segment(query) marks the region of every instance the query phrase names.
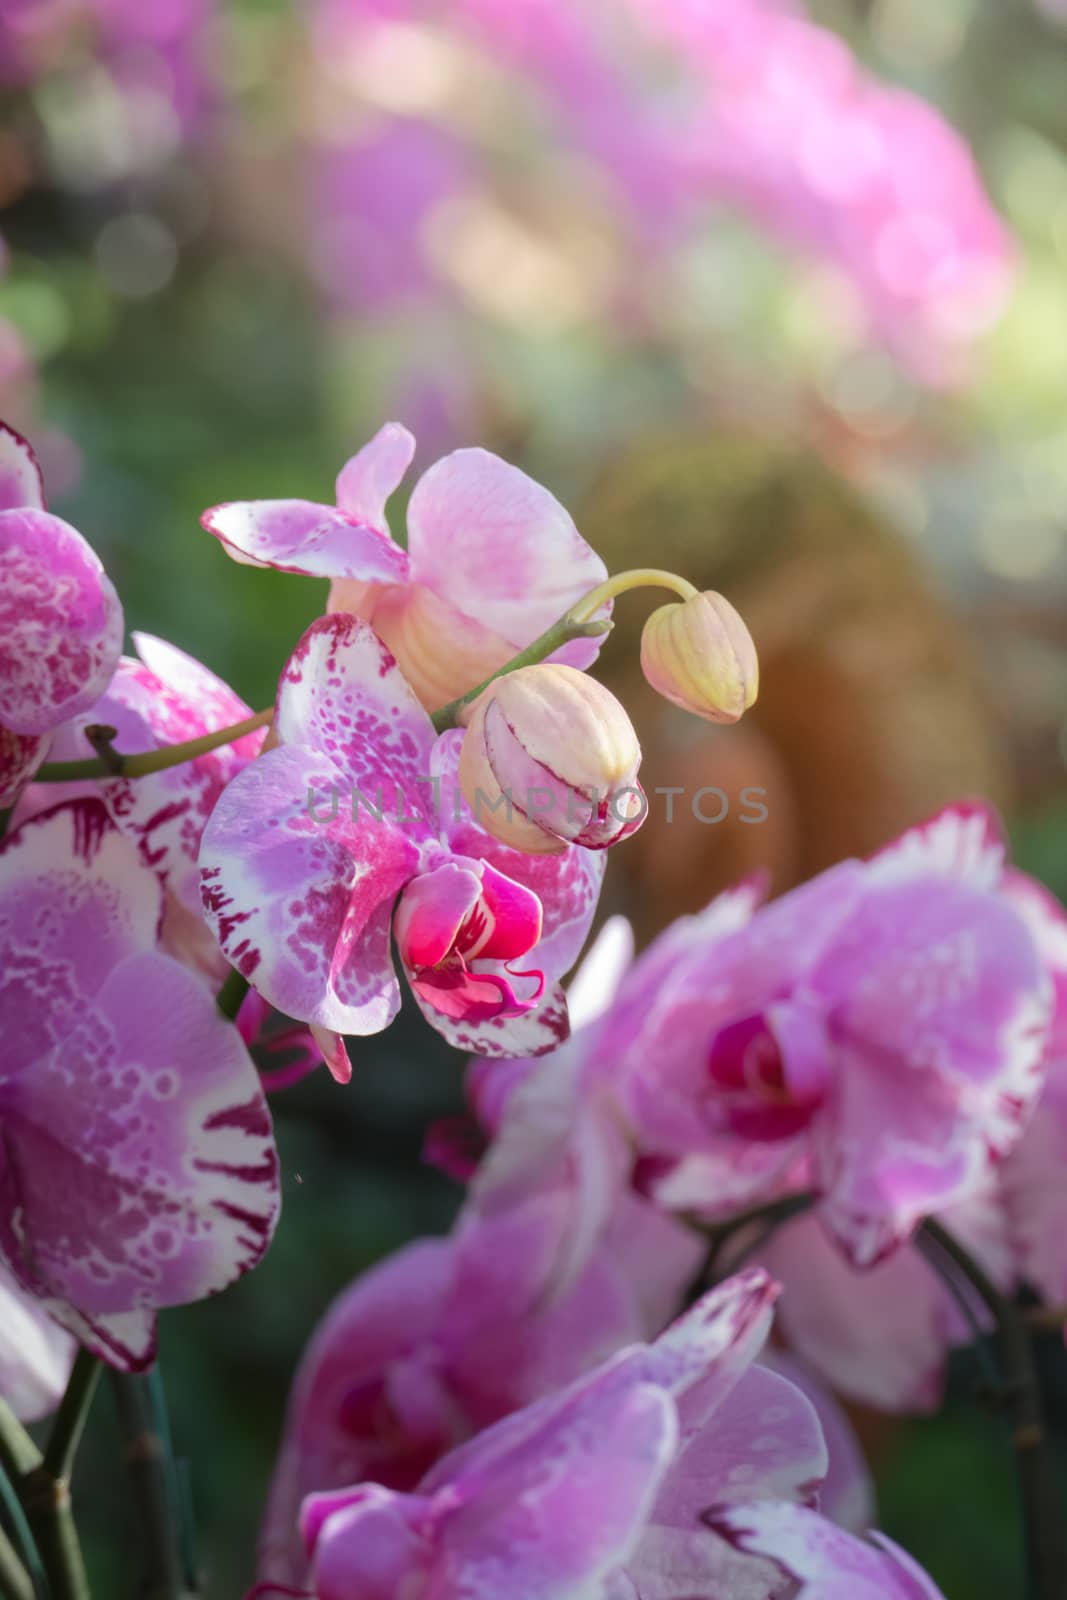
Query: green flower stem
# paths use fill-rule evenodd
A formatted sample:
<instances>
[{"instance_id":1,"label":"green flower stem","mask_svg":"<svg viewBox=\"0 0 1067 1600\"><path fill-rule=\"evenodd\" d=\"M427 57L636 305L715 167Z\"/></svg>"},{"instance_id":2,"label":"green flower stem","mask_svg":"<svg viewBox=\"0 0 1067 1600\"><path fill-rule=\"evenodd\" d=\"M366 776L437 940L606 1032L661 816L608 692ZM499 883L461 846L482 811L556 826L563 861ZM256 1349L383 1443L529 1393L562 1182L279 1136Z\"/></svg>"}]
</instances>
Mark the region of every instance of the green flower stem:
<instances>
[{"instance_id":1,"label":"green flower stem","mask_svg":"<svg viewBox=\"0 0 1067 1600\"><path fill-rule=\"evenodd\" d=\"M68 1384L55 1417L45 1450L42 1465L48 1475L57 1480L69 1480L77 1450L101 1372L101 1364L98 1358L83 1347L78 1351Z\"/></svg>"},{"instance_id":2,"label":"green flower stem","mask_svg":"<svg viewBox=\"0 0 1067 1600\"><path fill-rule=\"evenodd\" d=\"M606 618L593 621L576 621L568 612L528 646L470 691L432 714L434 728L440 733L457 725L460 711L480 696L492 682L503 676L527 666L538 664L568 642L579 638L601 636L611 631L612 623Z\"/></svg>"},{"instance_id":3,"label":"green flower stem","mask_svg":"<svg viewBox=\"0 0 1067 1600\"><path fill-rule=\"evenodd\" d=\"M35 1600L35 1594L33 1580L8 1537L0 1527L0 1592L6 1600Z\"/></svg>"},{"instance_id":4,"label":"green flower stem","mask_svg":"<svg viewBox=\"0 0 1067 1600\"><path fill-rule=\"evenodd\" d=\"M51 1600L90 1600L89 1587L72 1514L67 1480L51 1475L38 1449L7 1406L0 1400L0 1465L16 1491L26 1522L21 1525L24 1563L32 1573L38 1560L43 1572L37 1582L38 1591ZM25 1535L27 1529L32 1539L28 1547ZM15 1527L16 1538L21 1530Z\"/></svg>"},{"instance_id":5,"label":"green flower stem","mask_svg":"<svg viewBox=\"0 0 1067 1600\"><path fill-rule=\"evenodd\" d=\"M116 1406L125 1447L125 1458L141 1536L143 1559L142 1583L138 1591L141 1600L185 1600L196 1590L187 1582L185 1544L182 1534L180 1496L161 1387L145 1377L112 1372Z\"/></svg>"},{"instance_id":6,"label":"green flower stem","mask_svg":"<svg viewBox=\"0 0 1067 1600\"><path fill-rule=\"evenodd\" d=\"M137 754L124 755L114 750L110 741L116 735L114 730L100 727L87 729L86 736L98 751L97 757L65 762L45 763L35 775L35 782L59 782L114 777L135 778L158 772L194 759L268 725L274 717L274 708L267 708L240 722L184 742Z\"/></svg>"},{"instance_id":7,"label":"green flower stem","mask_svg":"<svg viewBox=\"0 0 1067 1600\"><path fill-rule=\"evenodd\" d=\"M1028 1588L1032 1600L1061 1600L1067 1592L1067 1573L1061 1515L1050 1473L1041 1392L1030 1334L1024 1314L1009 1297L1003 1295L967 1249L935 1218L926 1219L917 1236L918 1246L936 1268L938 1254L950 1260L989 1312L995 1330L1005 1382L1001 1395L1011 1421L1017 1478L1022 1502Z\"/></svg>"}]
</instances>

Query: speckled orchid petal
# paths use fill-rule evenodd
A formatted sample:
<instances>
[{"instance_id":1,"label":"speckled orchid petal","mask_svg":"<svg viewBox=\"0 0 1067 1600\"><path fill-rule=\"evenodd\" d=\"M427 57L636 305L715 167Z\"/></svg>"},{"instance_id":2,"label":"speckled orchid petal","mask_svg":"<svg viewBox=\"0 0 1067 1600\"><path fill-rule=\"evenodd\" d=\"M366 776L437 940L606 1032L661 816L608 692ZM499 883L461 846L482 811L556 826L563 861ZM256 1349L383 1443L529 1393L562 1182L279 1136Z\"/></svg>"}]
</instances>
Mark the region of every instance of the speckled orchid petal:
<instances>
[{"instance_id":1,"label":"speckled orchid petal","mask_svg":"<svg viewBox=\"0 0 1067 1600\"><path fill-rule=\"evenodd\" d=\"M740 1500L811 1502L828 1469L827 1451L819 1421L811 1402L792 1382L761 1367L751 1367L716 1411L711 1425L702 1429L676 1457L666 1476L636 1551L625 1565L617 1593L634 1594L641 1600L690 1600L697 1594L723 1594L733 1600L770 1600L779 1590L779 1573L771 1564L742 1555L700 1522L707 1508Z\"/></svg>"},{"instance_id":2,"label":"speckled orchid petal","mask_svg":"<svg viewBox=\"0 0 1067 1600\"><path fill-rule=\"evenodd\" d=\"M582 539L571 518L552 494L518 469L483 449L461 449L441 459L425 472L413 491L408 511L408 541L412 582L425 585L518 649L532 641L607 575L603 562ZM571 642L552 658L577 667L588 667L597 656L600 638Z\"/></svg>"},{"instance_id":3,"label":"speckled orchid petal","mask_svg":"<svg viewBox=\"0 0 1067 1600\"><path fill-rule=\"evenodd\" d=\"M38 1302L21 1290L7 1272L0 1268L0 1396L21 1421L30 1422L46 1416L55 1409L65 1389L76 1349L76 1342L57 1322L42 1311Z\"/></svg>"},{"instance_id":4,"label":"speckled orchid petal","mask_svg":"<svg viewBox=\"0 0 1067 1600\"><path fill-rule=\"evenodd\" d=\"M214 1294L257 1262L269 1243L278 1210L277 1165L270 1120L254 1067L236 1029L219 1016L211 996L191 973L154 949L162 902L162 887L96 800L67 804L24 825L6 842L0 860L0 1024L11 1044L0 1080L0 1120L3 1130L0 1186L7 1198L0 1248L19 1284L92 1349L119 1368L140 1369L153 1358L155 1310Z\"/></svg>"},{"instance_id":5,"label":"speckled orchid petal","mask_svg":"<svg viewBox=\"0 0 1067 1600\"><path fill-rule=\"evenodd\" d=\"M28 442L14 429L0 421L0 511L24 507L45 510L45 503L43 477L35 454Z\"/></svg>"},{"instance_id":6,"label":"speckled orchid petal","mask_svg":"<svg viewBox=\"0 0 1067 1600\"><path fill-rule=\"evenodd\" d=\"M976 801L949 806L907 831L874 854L867 863L867 876L870 881L886 884L910 880L919 875L941 876L964 882L977 889L997 889L1004 869L1006 845L1000 820L989 805Z\"/></svg>"},{"instance_id":7,"label":"speckled orchid petal","mask_svg":"<svg viewBox=\"0 0 1067 1600\"><path fill-rule=\"evenodd\" d=\"M952 1203L978 1186L992 1156L1003 1156L1019 1139L1040 1088L1051 995L1033 940L1022 918L1004 901L958 881L921 878L877 885L824 952L811 986L831 1011L838 1042L834 1092L812 1132L817 1184L827 1195L821 1214L857 1265L871 1265L903 1241L922 1216Z\"/></svg>"},{"instance_id":8,"label":"speckled orchid petal","mask_svg":"<svg viewBox=\"0 0 1067 1600\"><path fill-rule=\"evenodd\" d=\"M281 499L224 503L211 508L200 517L202 526L220 540L230 556L240 563L313 577L387 583L404 582L409 567L406 554L387 534L334 507L299 499Z\"/></svg>"},{"instance_id":9,"label":"speckled orchid petal","mask_svg":"<svg viewBox=\"0 0 1067 1600\"><path fill-rule=\"evenodd\" d=\"M542 980L540 972L524 982L503 963L483 962L479 975L488 986L481 992L487 1011L473 1014L465 1007L465 1015L451 1015L442 1009L442 995L438 992L432 996L412 984L412 994L426 1019L454 1048L487 1057L540 1056L554 1050L568 1038L569 1026L565 994L559 985L546 986L532 1004L526 1001Z\"/></svg>"},{"instance_id":10,"label":"speckled orchid petal","mask_svg":"<svg viewBox=\"0 0 1067 1600\"><path fill-rule=\"evenodd\" d=\"M342 768L302 746L282 746L267 753L237 776L222 795L205 830L200 857L205 916L228 960L248 977L270 1003L289 1016L341 1034L370 1034L386 1027L399 1010L400 994L390 955L392 900L419 864L418 845L391 821L364 816L354 825L348 807L349 779ZM340 794L336 818L314 809Z\"/></svg>"},{"instance_id":11,"label":"speckled orchid petal","mask_svg":"<svg viewBox=\"0 0 1067 1600\"><path fill-rule=\"evenodd\" d=\"M336 486L337 505L340 509L363 524L386 533L385 505L405 475L415 452L415 438L402 424L391 422L385 424L371 440L350 458L339 474Z\"/></svg>"},{"instance_id":12,"label":"speckled orchid petal","mask_svg":"<svg viewBox=\"0 0 1067 1600\"><path fill-rule=\"evenodd\" d=\"M386 651L365 623L334 614L311 625L283 673L274 725L282 743L239 774L224 792L206 829L200 858L205 909L225 954L281 1012L340 1034L368 1034L385 1028L399 1009L400 995L390 956L390 926L394 898L419 867L433 836L428 763L434 729Z\"/></svg>"},{"instance_id":13,"label":"speckled orchid petal","mask_svg":"<svg viewBox=\"0 0 1067 1600\"><path fill-rule=\"evenodd\" d=\"M717 1531L740 1551L770 1560L786 1575L799 1584L796 1600L944 1600L940 1590L906 1553L879 1534L871 1537L878 1542L865 1542L840 1529L811 1510L781 1502L766 1502L716 1509L710 1520Z\"/></svg>"},{"instance_id":14,"label":"speckled orchid petal","mask_svg":"<svg viewBox=\"0 0 1067 1600\"><path fill-rule=\"evenodd\" d=\"M46 512L34 509L0 510L0 553L4 574L0 611L0 700L3 724L22 735L43 734L92 705L109 682L121 650L123 615L118 596L91 547L73 527Z\"/></svg>"}]
</instances>

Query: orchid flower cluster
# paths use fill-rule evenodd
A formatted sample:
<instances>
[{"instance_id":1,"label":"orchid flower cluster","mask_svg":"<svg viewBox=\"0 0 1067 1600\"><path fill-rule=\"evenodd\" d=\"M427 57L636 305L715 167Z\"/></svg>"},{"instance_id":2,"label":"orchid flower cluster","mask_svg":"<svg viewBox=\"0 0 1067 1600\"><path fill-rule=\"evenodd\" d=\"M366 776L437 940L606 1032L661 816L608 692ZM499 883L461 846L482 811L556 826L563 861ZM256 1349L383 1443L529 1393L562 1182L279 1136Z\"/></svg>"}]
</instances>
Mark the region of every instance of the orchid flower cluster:
<instances>
[{"instance_id":1,"label":"orchid flower cluster","mask_svg":"<svg viewBox=\"0 0 1067 1600\"><path fill-rule=\"evenodd\" d=\"M218 504L201 520L235 561L330 581L326 608L281 663L276 704L258 714L178 646L138 633L124 657L122 604L84 536L47 510L33 450L11 429L0 434L0 767L7 834L0 855L0 1308L0 1574L5 1594L84 1600L89 1591L65 1484L101 1363L130 1378L153 1367L159 1313L221 1291L263 1258L279 1220L279 1172L267 1095L323 1063L342 1085L353 1073L346 1043L388 1028L406 990L431 1027L468 1054L466 1118L427 1130L427 1156L468 1187L451 1234L414 1242L345 1292L312 1338L297 1377L263 1524L257 1592L329 1600L937 1600L936 1584L888 1539L866 1533L875 1511L848 1425L821 1381L889 1407L933 1402L947 1349L991 1321L998 1336L1035 1528L1043 1524L1040 1406L1015 1286L1064 1299L1067 1124L1067 919L1043 889L1008 867L994 817L964 805L769 905L749 882L671 927L635 961L627 924L609 920L565 993L597 908L606 855L644 820L639 741L624 708L590 675L618 594L651 584L674 595L647 618L641 657L648 681L671 703L714 722L735 723L758 693L757 652L728 600L654 568L610 576L551 493L485 450L459 450L428 468L410 492L404 545L393 539L384 507L412 463L412 435L389 423L340 471L334 505L299 499ZM1063 1569L1046 1539L1034 1555L1035 1594L1053 1600ZM58 1409L42 1456L21 1426ZM777 1300L793 1356L766 1345Z\"/></svg>"}]
</instances>

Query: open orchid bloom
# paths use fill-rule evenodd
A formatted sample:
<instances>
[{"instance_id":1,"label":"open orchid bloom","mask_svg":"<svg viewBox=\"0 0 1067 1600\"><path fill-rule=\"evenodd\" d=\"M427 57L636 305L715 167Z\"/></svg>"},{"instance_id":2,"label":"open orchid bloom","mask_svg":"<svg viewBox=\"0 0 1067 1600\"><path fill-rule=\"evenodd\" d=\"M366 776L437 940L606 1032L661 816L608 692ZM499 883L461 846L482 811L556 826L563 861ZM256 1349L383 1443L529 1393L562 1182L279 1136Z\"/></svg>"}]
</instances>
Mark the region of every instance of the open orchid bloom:
<instances>
[{"instance_id":1,"label":"open orchid bloom","mask_svg":"<svg viewBox=\"0 0 1067 1600\"><path fill-rule=\"evenodd\" d=\"M4 577L0 606L0 805L9 805L46 755L52 733L62 722L91 706L108 684L122 648L123 613L119 599L98 558L78 531L45 510L42 478L30 445L11 429L0 423L0 553Z\"/></svg>"},{"instance_id":2,"label":"open orchid bloom","mask_svg":"<svg viewBox=\"0 0 1067 1600\"><path fill-rule=\"evenodd\" d=\"M456 770L461 733L436 737L430 718L369 626L346 615L332 615L311 625L282 675L275 725L280 744L236 776L223 793L204 833L200 859L205 912L228 959L283 1013L335 1034L370 1034L387 1027L400 1007L400 992L390 953L391 935L418 1005L434 1027L456 1045L488 1055L535 1055L552 1048L567 1031L565 1002L557 981L576 959L594 913L603 869L601 856L574 846L552 857L531 858L490 838L469 813L457 789Z\"/></svg>"},{"instance_id":3,"label":"open orchid bloom","mask_svg":"<svg viewBox=\"0 0 1067 1600\"><path fill-rule=\"evenodd\" d=\"M785 1286L779 1323L794 1347L842 1392L861 1402L891 1411L926 1411L941 1403L946 1356L953 1346L970 1343L973 1331L931 1267L914 1252L899 1252L861 1275L835 1250L813 1219L800 1217L778 1232L759 1257ZM1008 1294L1025 1282L1056 1305L1067 1299L1067 1204L1062 1177L1067 1157L1067 921L1062 908L1044 889L1012 868L1002 872L995 858L962 847L966 828L943 819L925 838L939 837L944 871L980 879L1003 895L1027 922L1055 988L1055 1007L1046 1050L1046 1077L1036 1104L1018 1142L990 1169L978 1189L936 1216L963 1242L994 1283Z\"/></svg>"},{"instance_id":4,"label":"open orchid bloom","mask_svg":"<svg viewBox=\"0 0 1067 1600\"><path fill-rule=\"evenodd\" d=\"M336 507L300 500L237 502L210 508L201 520L237 561L333 580L328 607L372 622L426 708L433 711L476 686L547 629L573 603L606 578L606 570L554 496L519 470L483 449L460 449L431 466L415 485L407 510L407 550L392 541L384 507L414 456L415 440L401 424L389 423L346 464L338 478ZM585 668L597 657L598 638L570 641L552 659Z\"/></svg>"},{"instance_id":5,"label":"open orchid bloom","mask_svg":"<svg viewBox=\"0 0 1067 1600\"><path fill-rule=\"evenodd\" d=\"M869 1542L855 1538L806 1508L784 1502L763 1502L717 1509L708 1520L737 1550L769 1560L797 1584L796 1600L945 1600L931 1578L905 1553L883 1535L872 1534Z\"/></svg>"},{"instance_id":6,"label":"open orchid bloom","mask_svg":"<svg viewBox=\"0 0 1067 1600\"><path fill-rule=\"evenodd\" d=\"M668 931L635 966L618 1001L592 1041L593 1071L609 1079L646 1160L647 1183L663 1204L728 1212L795 1186L816 1188L823 1222L856 1265L870 1266L905 1240L921 1217L957 1202L980 1186L991 1165L1017 1144L1041 1088L1052 984L1025 919L998 889L1004 851L992 817L978 808L955 808L911 832L867 863L845 862L729 930L732 900Z\"/></svg>"},{"instance_id":7,"label":"open orchid bloom","mask_svg":"<svg viewBox=\"0 0 1067 1600\"><path fill-rule=\"evenodd\" d=\"M222 1019L199 979L156 949L162 908L162 886L98 801L81 799L32 819L7 839L0 854L0 1020L6 1043L0 1079L1 1181L7 1201L0 1227L0 1253L19 1287L95 1352L117 1367L140 1370L153 1360L155 1310L212 1295L257 1263L270 1241L278 1210L277 1168L270 1119L254 1068L235 1028Z\"/></svg>"},{"instance_id":8,"label":"open orchid bloom","mask_svg":"<svg viewBox=\"0 0 1067 1600\"><path fill-rule=\"evenodd\" d=\"M783 1378L750 1367L768 1329L775 1286L761 1273L748 1271L711 1292L652 1345L631 1345L565 1388L488 1427L445 1457L407 1494L372 1483L308 1497L300 1520L318 1600L384 1600L410 1589L454 1600L473 1593L505 1594L527 1600L567 1600L576 1595L670 1600L693 1593L693 1572L718 1581L748 1577L752 1600L770 1600L778 1580L773 1566L736 1555L699 1522L704 1496L732 1500L743 1481L747 1496L808 1500L825 1472L825 1450L815 1414L806 1399Z\"/></svg>"}]
</instances>

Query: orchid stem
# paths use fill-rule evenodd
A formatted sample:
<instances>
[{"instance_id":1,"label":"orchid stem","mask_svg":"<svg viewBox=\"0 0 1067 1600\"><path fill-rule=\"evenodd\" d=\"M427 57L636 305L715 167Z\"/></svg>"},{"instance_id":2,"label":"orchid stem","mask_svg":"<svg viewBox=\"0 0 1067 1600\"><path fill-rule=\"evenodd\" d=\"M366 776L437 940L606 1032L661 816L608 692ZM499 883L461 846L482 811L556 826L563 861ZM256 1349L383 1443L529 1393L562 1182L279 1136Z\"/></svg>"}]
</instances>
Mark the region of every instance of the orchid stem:
<instances>
[{"instance_id":1,"label":"orchid stem","mask_svg":"<svg viewBox=\"0 0 1067 1600\"><path fill-rule=\"evenodd\" d=\"M579 638L600 636L609 632L613 624L606 618L593 621L576 621L569 612L535 640L474 688L433 713L431 719L438 734L458 725L459 715L463 709L477 699L491 683L503 676L527 666L538 664L567 643Z\"/></svg>"},{"instance_id":2,"label":"orchid stem","mask_svg":"<svg viewBox=\"0 0 1067 1600\"><path fill-rule=\"evenodd\" d=\"M141 753L123 755L110 745L115 730L95 727L86 730L86 736L99 752L95 758L44 764L36 773L34 782L61 782L112 777L137 778L182 764L239 739L269 724L275 714L272 706L240 722L184 742Z\"/></svg>"},{"instance_id":3,"label":"orchid stem","mask_svg":"<svg viewBox=\"0 0 1067 1600\"><path fill-rule=\"evenodd\" d=\"M101 1363L94 1354L82 1347L78 1351L70 1377L52 1426L44 1453L42 1468L55 1480L69 1480L77 1450L101 1372Z\"/></svg>"},{"instance_id":4,"label":"orchid stem","mask_svg":"<svg viewBox=\"0 0 1067 1600\"><path fill-rule=\"evenodd\" d=\"M524 667L540 663L565 644L579 638L600 636L610 631L612 624L608 618L596 618L595 613L619 594L641 587L666 588L685 600L699 593L693 585L676 574L660 569L630 569L610 577L583 596L545 632L474 688L433 713L432 720L438 734L458 725L462 710L479 697L489 685L501 677Z\"/></svg>"},{"instance_id":5,"label":"orchid stem","mask_svg":"<svg viewBox=\"0 0 1067 1600\"><path fill-rule=\"evenodd\" d=\"M35 1592L32 1578L20 1559L15 1547L0 1527L0 1590L5 1600L34 1600Z\"/></svg>"},{"instance_id":6,"label":"orchid stem","mask_svg":"<svg viewBox=\"0 0 1067 1600\"><path fill-rule=\"evenodd\" d=\"M1041 1391L1029 1330L1023 1312L999 1290L967 1249L935 1218L925 1220L919 1234L920 1246L930 1241L960 1272L990 1313L996 1331L1006 1383L1004 1398L1011 1417L1017 1476L1021 1495L1029 1593L1033 1600L1060 1600L1067 1591L1067 1569L1049 1468Z\"/></svg>"},{"instance_id":7,"label":"orchid stem","mask_svg":"<svg viewBox=\"0 0 1067 1600\"><path fill-rule=\"evenodd\" d=\"M33 1441L4 1402L0 1400L0 1468L17 1495L19 1514L13 1518L13 1530L22 1548L22 1557L38 1593L49 1600L89 1600L89 1586L71 1509L69 1487L65 1478L52 1475Z\"/></svg>"},{"instance_id":8,"label":"orchid stem","mask_svg":"<svg viewBox=\"0 0 1067 1600\"><path fill-rule=\"evenodd\" d=\"M117 1373L112 1373L116 1406L125 1443L126 1460L142 1537L144 1570L139 1594L142 1600L183 1600L195 1591L188 1569L189 1555L182 1531L181 1498L169 1434L169 1424L160 1387L153 1388L149 1377Z\"/></svg>"}]
</instances>

